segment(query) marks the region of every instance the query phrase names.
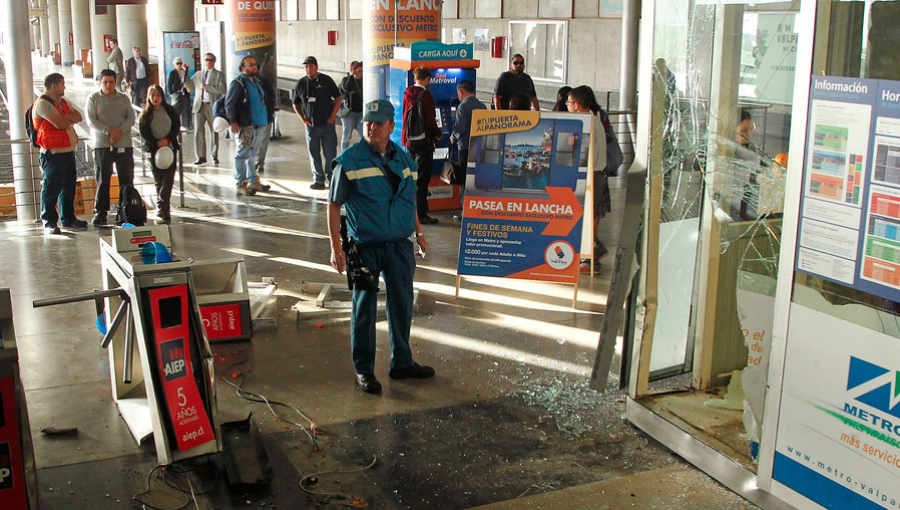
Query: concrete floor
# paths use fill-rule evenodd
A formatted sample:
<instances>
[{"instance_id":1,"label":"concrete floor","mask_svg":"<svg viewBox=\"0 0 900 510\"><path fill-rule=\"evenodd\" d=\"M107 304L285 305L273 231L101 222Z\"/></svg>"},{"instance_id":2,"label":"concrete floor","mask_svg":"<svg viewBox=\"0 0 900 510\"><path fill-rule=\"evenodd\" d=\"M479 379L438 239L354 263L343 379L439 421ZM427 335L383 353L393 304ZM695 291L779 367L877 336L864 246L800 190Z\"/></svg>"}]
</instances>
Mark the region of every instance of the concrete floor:
<instances>
[{"instance_id":1,"label":"concrete floor","mask_svg":"<svg viewBox=\"0 0 900 510\"><path fill-rule=\"evenodd\" d=\"M303 133L295 116L281 112L283 138L272 142L263 179L274 191L254 197L235 197L229 141L220 147L221 166L185 167L186 208L174 207L171 229L175 253L195 260L244 255L251 282L273 275L279 290L268 312L277 318L277 327L258 331L250 342L214 344L219 416L223 422L252 416L262 433L274 475L273 483L261 488L229 487L219 456L191 460L158 471L152 442L136 445L111 400L108 357L101 347L90 302L33 309L32 300L89 291L101 286L97 237L110 235L108 229L45 237L37 226L14 222L0 223L0 286L10 287L40 484L41 510L142 508L137 499L157 508L277 508L284 509L361 507L375 509L553 509L557 508L728 509L755 508L627 423L620 391L598 394L587 388L612 268L603 263L598 276L581 278L577 309L571 309L572 287L534 282L465 278L459 299L454 299L459 228L448 211L435 213L441 224L425 227L431 251L415 272L419 293L411 340L416 361L436 368L435 380L393 381L387 377L389 350L384 322L379 323L379 353L376 374L385 386L383 396L366 395L355 389L349 351L349 322L344 318L323 319L296 313L294 305L316 299L302 291L303 282L346 282L330 268L325 216L327 192L313 192ZM242 382L245 389L294 406L315 421L320 431L316 449L300 429L277 419L261 404L241 399L225 381ZM71 70L61 70L67 76L68 95L78 106L94 84L73 78ZM46 427L78 427L77 436L51 436L40 433ZM615 213L602 223L611 247L614 243L618 217ZM613 179L613 211L621 211L622 181ZM35 75L41 77L53 68L43 60L35 62ZM302 421L294 411L277 408L284 420ZM187 134L184 161L195 160Z\"/></svg>"}]
</instances>

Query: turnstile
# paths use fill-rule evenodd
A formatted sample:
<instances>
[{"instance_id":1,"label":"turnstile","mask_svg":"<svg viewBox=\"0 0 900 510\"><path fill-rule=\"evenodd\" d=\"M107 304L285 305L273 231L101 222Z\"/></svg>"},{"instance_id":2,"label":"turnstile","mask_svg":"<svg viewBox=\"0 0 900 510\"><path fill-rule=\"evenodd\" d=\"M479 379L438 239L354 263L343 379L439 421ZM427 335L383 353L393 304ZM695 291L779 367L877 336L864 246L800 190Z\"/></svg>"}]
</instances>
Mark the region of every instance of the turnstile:
<instances>
[{"instance_id":1,"label":"turnstile","mask_svg":"<svg viewBox=\"0 0 900 510\"><path fill-rule=\"evenodd\" d=\"M0 289L0 507L4 510L35 510L38 506L37 475L24 390L20 379L11 301L9 288Z\"/></svg>"},{"instance_id":2,"label":"turnstile","mask_svg":"<svg viewBox=\"0 0 900 510\"><path fill-rule=\"evenodd\" d=\"M104 313L107 330L101 345L108 349L113 400L134 438L139 443L152 434L159 463L167 465L179 460L221 451L223 444L217 417L213 359L195 295L190 262L173 260L169 257L171 243L167 226L113 229L112 244L101 238L100 245L103 290L83 295L36 301L35 307L85 300L105 300L105 310L116 314ZM135 348L139 362L134 362Z\"/></svg>"}]
</instances>

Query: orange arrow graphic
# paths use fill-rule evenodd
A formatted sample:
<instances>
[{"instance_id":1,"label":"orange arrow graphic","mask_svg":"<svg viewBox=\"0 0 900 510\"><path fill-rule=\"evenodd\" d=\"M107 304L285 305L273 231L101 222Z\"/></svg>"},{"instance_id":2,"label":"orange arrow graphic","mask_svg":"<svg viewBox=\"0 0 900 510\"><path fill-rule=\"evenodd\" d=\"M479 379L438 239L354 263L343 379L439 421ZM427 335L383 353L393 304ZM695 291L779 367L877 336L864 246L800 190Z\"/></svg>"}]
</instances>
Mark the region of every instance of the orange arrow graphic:
<instances>
[{"instance_id":1,"label":"orange arrow graphic","mask_svg":"<svg viewBox=\"0 0 900 510\"><path fill-rule=\"evenodd\" d=\"M548 222L541 235L556 236L567 236L583 215L583 209L572 189L563 187L546 187L550 199L533 199L482 197L466 197L464 216L468 219L487 219L544 222Z\"/></svg>"}]
</instances>

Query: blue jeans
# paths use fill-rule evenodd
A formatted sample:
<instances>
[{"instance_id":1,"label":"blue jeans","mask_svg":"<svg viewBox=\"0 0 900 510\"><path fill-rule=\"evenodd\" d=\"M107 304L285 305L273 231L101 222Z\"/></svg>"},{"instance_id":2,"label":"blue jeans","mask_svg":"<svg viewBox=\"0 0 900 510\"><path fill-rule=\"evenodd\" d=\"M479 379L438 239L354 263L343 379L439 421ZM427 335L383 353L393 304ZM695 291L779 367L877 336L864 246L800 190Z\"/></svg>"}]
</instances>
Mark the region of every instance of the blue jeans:
<instances>
[{"instance_id":1,"label":"blue jeans","mask_svg":"<svg viewBox=\"0 0 900 510\"><path fill-rule=\"evenodd\" d=\"M74 205L76 182L76 164L74 152L59 153L41 152L40 161L43 177L41 195L41 216L44 226L57 226L61 214L64 225L77 219L75 214ZM59 205L59 214L57 210L57 201Z\"/></svg>"},{"instance_id":2,"label":"blue jeans","mask_svg":"<svg viewBox=\"0 0 900 510\"><path fill-rule=\"evenodd\" d=\"M270 123L261 139L255 163L253 163L257 174L264 170L264 167L271 136L271 131L274 124Z\"/></svg>"},{"instance_id":3,"label":"blue jeans","mask_svg":"<svg viewBox=\"0 0 900 510\"><path fill-rule=\"evenodd\" d=\"M268 125L252 126L241 127L236 137L235 144L235 151L234 160L236 184L239 188L244 181L249 185L257 181L258 177L255 165L248 164L257 153L261 142L264 136L268 136Z\"/></svg>"},{"instance_id":4,"label":"blue jeans","mask_svg":"<svg viewBox=\"0 0 900 510\"><path fill-rule=\"evenodd\" d=\"M326 180L330 181L332 173L332 162L336 156L337 148L337 137L334 124L327 124L323 126L306 126L306 136L311 168L316 183L324 184ZM320 151L324 152L325 162L325 166L323 167Z\"/></svg>"},{"instance_id":5,"label":"blue jeans","mask_svg":"<svg viewBox=\"0 0 900 510\"><path fill-rule=\"evenodd\" d=\"M364 140L363 133L362 112L354 112L350 111L342 120L342 130L341 151L345 151L350 144L350 140L352 136L352 132L355 130L358 132L360 140Z\"/></svg>"},{"instance_id":6,"label":"blue jeans","mask_svg":"<svg viewBox=\"0 0 900 510\"><path fill-rule=\"evenodd\" d=\"M364 265L373 271L376 276L382 272L386 289L387 305L386 309L389 326L389 337L392 351L390 368L411 366L413 362L409 341L413 308L413 283L415 268L414 249L412 241L406 238L394 241L357 246ZM374 374L376 347L377 292L354 289L352 297L351 326L351 353L355 369L358 374Z\"/></svg>"}]
</instances>

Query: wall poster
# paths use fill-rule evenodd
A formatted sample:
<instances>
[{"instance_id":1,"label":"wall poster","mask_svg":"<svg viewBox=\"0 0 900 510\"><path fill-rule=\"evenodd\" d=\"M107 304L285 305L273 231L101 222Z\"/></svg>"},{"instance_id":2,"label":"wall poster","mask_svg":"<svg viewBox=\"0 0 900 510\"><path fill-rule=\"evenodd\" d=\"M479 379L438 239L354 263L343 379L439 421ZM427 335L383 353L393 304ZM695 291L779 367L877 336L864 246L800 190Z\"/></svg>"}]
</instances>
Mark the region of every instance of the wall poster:
<instances>
[{"instance_id":1,"label":"wall poster","mask_svg":"<svg viewBox=\"0 0 900 510\"><path fill-rule=\"evenodd\" d=\"M592 117L588 114L550 113L543 112L477 110L473 113L470 148L461 233L458 274L577 283L582 232L583 210L588 176Z\"/></svg>"},{"instance_id":2,"label":"wall poster","mask_svg":"<svg viewBox=\"0 0 900 510\"><path fill-rule=\"evenodd\" d=\"M900 82L820 76L813 76L810 93L807 152L805 157L796 267L798 271L832 280L838 283L894 301L900 301Z\"/></svg>"}]
</instances>

